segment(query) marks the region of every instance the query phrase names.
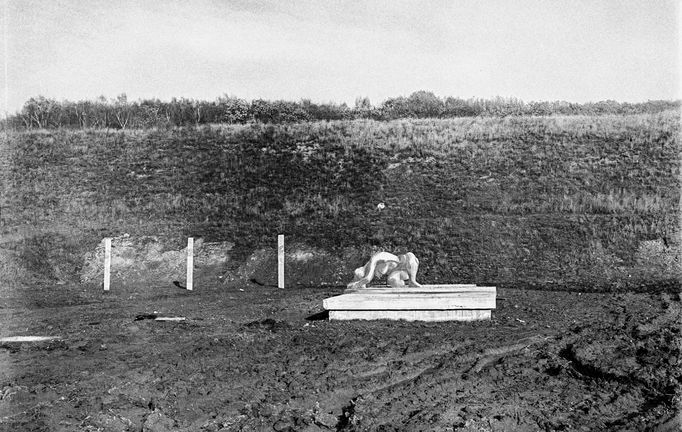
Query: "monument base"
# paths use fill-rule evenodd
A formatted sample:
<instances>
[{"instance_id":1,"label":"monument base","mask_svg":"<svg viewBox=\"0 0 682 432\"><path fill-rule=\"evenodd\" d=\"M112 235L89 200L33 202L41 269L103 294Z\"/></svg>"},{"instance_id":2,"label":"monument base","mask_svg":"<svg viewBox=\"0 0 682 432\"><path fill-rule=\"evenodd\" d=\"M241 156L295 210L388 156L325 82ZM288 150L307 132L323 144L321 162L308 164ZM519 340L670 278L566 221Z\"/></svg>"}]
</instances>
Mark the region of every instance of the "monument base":
<instances>
[{"instance_id":1,"label":"monument base","mask_svg":"<svg viewBox=\"0 0 682 432\"><path fill-rule=\"evenodd\" d=\"M371 287L355 290L347 290L345 294L328 298L323 301L324 308L329 311L329 320L375 320L380 319L418 321L470 321L491 319L491 312L496 306L496 287L481 287L474 285L424 285L420 287Z\"/></svg>"},{"instance_id":2,"label":"monument base","mask_svg":"<svg viewBox=\"0 0 682 432\"><path fill-rule=\"evenodd\" d=\"M379 320L383 319L392 320L419 321L435 322L446 321L468 321L487 320L491 319L491 310L407 310L403 311L389 310L377 310L373 311L369 310L356 311L352 310L340 310L338 311L329 311L329 320Z\"/></svg>"}]
</instances>

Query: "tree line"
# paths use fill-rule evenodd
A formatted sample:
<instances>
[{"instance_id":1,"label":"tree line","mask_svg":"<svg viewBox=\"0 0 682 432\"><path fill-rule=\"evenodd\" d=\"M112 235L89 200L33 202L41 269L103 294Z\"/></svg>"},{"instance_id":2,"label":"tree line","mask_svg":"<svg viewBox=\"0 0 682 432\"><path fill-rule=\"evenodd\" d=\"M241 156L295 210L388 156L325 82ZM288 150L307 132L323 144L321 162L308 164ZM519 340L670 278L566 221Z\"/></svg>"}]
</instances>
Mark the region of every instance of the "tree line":
<instances>
[{"instance_id":1,"label":"tree line","mask_svg":"<svg viewBox=\"0 0 682 432\"><path fill-rule=\"evenodd\" d=\"M370 119L382 121L406 118L444 118L490 116L498 117L528 115L544 116L559 115L598 115L651 113L680 108L680 101L649 101L641 103L621 103L610 100L591 103L574 103L559 101L526 103L516 98L466 99L451 97L441 98L428 91L417 91L406 97L390 98L376 106L366 97L357 98L353 107L344 104L326 103L318 104L305 99L298 102L278 100L274 101L259 99L250 102L236 97L222 96L213 101L176 98L167 101L148 99L130 102L124 93L113 99L103 97L75 102L66 100L59 101L41 96L34 97L25 102L20 111L2 120L2 127L12 129L57 128L112 128L117 129L184 126L195 126L209 124L234 124L254 122L267 123L294 123L299 122L362 119Z\"/></svg>"}]
</instances>

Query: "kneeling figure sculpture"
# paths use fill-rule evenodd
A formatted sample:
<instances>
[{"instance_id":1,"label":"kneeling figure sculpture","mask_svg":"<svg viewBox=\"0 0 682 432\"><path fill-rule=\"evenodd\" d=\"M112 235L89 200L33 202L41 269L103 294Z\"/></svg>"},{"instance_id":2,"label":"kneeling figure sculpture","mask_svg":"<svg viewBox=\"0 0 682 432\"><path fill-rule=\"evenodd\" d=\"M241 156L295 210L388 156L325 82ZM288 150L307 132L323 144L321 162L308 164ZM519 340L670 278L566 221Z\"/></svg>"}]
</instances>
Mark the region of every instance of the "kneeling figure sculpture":
<instances>
[{"instance_id":1,"label":"kneeling figure sculpture","mask_svg":"<svg viewBox=\"0 0 682 432\"><path fill-rule=\"evenodd\" d=\"M362 267L357 268L354 273L354 278L352 282L348 284L347 289L363 289L372 281L374 277L380 278L388 274L387 281L388 285L392 287L404 287L407 280L410 287L420 287L421 285L415 281L419 265L419 261L413 253L409 252L405 254L397 256L387 252L378 252L372 256L370 260Z\"/></svg>"}]
</instances>

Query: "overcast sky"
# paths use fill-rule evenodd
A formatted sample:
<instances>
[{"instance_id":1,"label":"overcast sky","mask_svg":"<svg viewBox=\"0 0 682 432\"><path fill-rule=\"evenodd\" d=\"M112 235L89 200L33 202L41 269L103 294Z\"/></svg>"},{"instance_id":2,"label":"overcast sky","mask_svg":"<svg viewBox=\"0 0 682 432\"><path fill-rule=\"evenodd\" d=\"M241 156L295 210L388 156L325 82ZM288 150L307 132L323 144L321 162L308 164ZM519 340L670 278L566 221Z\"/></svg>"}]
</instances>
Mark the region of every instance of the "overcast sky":
<instances>
[{"instance_id":1,"label":"overcast sky","mask_svg":"<svg viewBox=\"0 0 682 432\"><path fill-rule=\"evenodd\" d=\"M610 99L635 102L650 99L676 99L680 97L680 3L676 0L550 0L368 1L280 0L194 0L190 1L98 0L1 0L3 7L3 106L13 113L30 97L38 95L71 100L113 97L125 91L130 99L185 97L212 100L225 93L251 100L255 98L344 102L352 104L357 96L368 96L373 104L421 89L433 91L439 96L475 97L512 96L526 100L563 100L580 102Z\"/></svg>"}]
</instances>

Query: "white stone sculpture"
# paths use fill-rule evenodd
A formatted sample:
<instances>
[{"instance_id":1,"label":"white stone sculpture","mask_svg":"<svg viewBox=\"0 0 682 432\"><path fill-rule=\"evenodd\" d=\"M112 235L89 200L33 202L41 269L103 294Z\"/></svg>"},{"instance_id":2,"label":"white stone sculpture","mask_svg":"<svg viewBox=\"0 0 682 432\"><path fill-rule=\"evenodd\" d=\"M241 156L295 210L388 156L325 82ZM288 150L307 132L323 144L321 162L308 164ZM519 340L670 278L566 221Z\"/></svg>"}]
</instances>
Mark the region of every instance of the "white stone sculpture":
<instances>
[{"instance_id":1,"label":"white stone sculpture","mask_svg":"<svg viewBox=\"0 0 682 432\"><path fill-rule=\"evenodd\" d=\"M365 266L357 268L354 273L354 280L346 286L350 290L363 289L372 281L374 277L380 278L388 274L387 281L388 285L392 287L404 287L407 280L410 287L420 287L421 285L416 282L416 275L418 270L419 262L415 255L410 252L399 256L386 252L379 252L374 254Z\"/></svg>"}]
</instances>

